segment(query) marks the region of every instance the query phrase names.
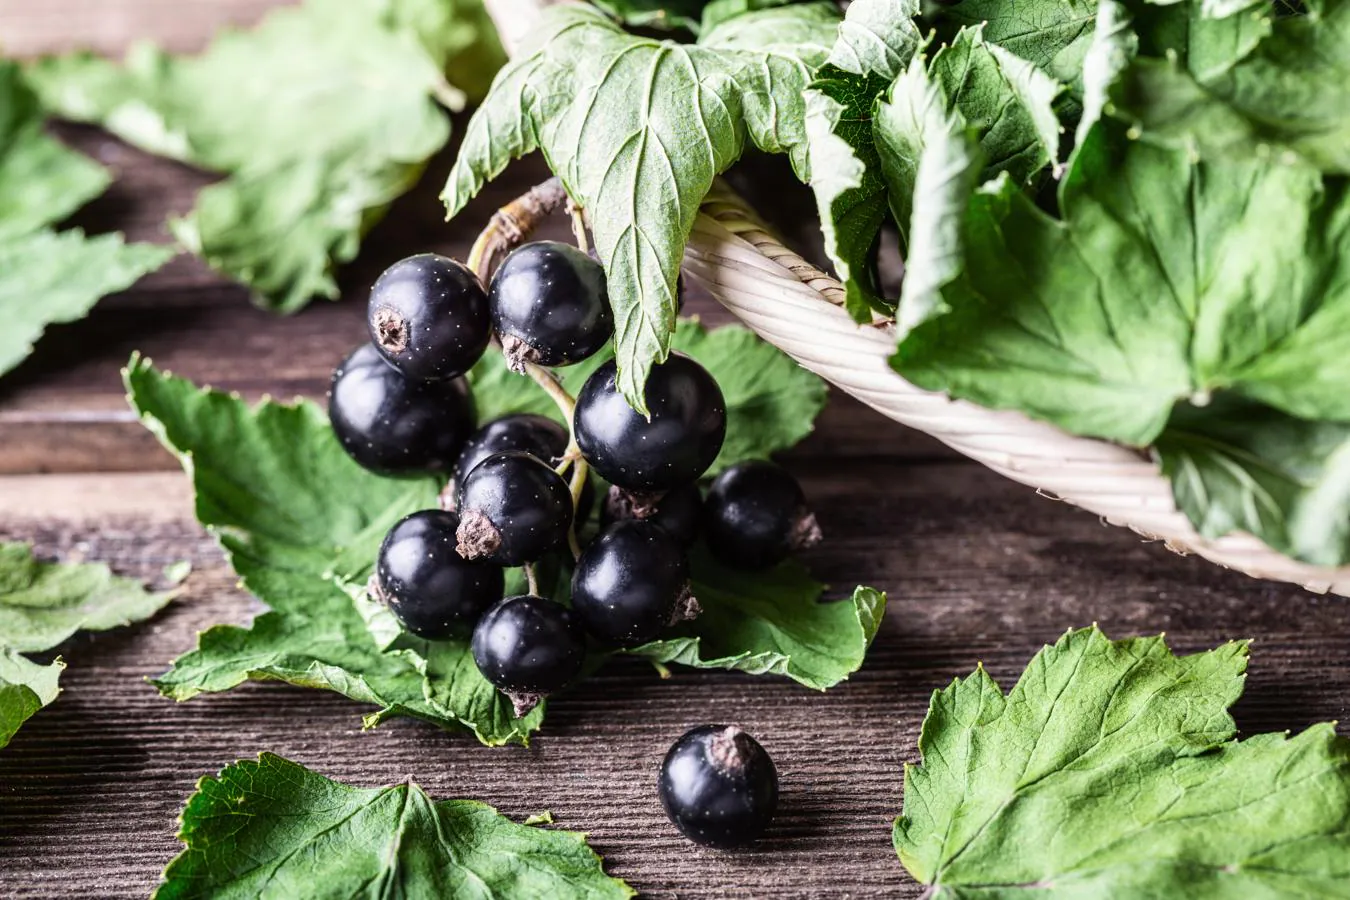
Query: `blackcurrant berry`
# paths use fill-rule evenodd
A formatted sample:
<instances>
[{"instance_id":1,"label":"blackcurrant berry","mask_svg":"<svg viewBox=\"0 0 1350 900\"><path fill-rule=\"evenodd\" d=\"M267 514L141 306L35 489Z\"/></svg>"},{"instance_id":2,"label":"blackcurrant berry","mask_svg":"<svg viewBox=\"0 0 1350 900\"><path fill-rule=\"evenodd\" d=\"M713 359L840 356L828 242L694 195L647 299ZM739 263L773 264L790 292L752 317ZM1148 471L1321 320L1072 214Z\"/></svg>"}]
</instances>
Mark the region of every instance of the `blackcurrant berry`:
<instances>
[{"instance_id":1,"label":"blackcurrant berry","mask_svg":"<svg viewBox=\"0 0 1350 900\"><path fill-rule=\"evenodd\" d=\"M456 513L437 510L423 510L405 517L388 532L380 548L371 593L373 598L387 605L409 632L433 640L468 636L481 614L504 596L504 573L499 567L463 559L456 550L459 517Z\"/></svg>"},{"instance_id":2,"label":"blackcurrant berry","mask_svg":"<svg viewBox=\"0 0 1350 900\"><path fill-rule=\"evenodd\" d=\"M565 543L572 523L572 501L567 482L546 463L527 453L511 452L491 456L473 468L460 484L458 507L461 517L458 533L458 552L467 559L483 559L501 566L517 566L534 561Z\"/></svg>"},{"instance_id":3,"label":"blackcurrant berry","mask_svg":"<svg viewBox=\"0 0 1350 900\"><path fill-rule=\"evenodd\" d=\"M726 409L723 395L715 380L700 364L683 354L673 353L666 361L653 367L644 393L651 419L633 410L616 386L617 370L614 360L604 363L589 377L578 396L574 416L574 433L580 450L602 478L633 493L661 493L697 480L716 459L726 434Z\"/></svg>"},{"instance_id":4,"label":"blackcurrant berry","mask_svg":"<svg viewBox=\"0 0 1350 900\"><path fill-rule=\"evenodd\" d=\"M614 332L603 267L581 250L566 244L546 241L522 245L505 258L491 280L489 300L493 322L509 366L521 372L526 362L552 367L578 363L603 348Z\"/></svg>"},{"instance_id":5,"label":"blackcurrant berry","mask_svg":"<svg viewBox=\"0 0 1350 900\"><path fill-rule=\"evenodd\" d=\"M553 466L562 456L568 443L568 434L564 427L548 417L530 414L514 414L495 419L482 426L467 441L455 465L456 478L464 477L478 464L490 456L506 452L525 452Z\"/></svg>"},{"instance_id":6,"label":"blackcurrant berry","mask_svg":"<svg viewBox=\"0 0 1350 900\"><path fill-rule=\"evenodd\" d=\"M671 747L662 764L659 781L659 796L668 816L685 836L696 843L719 848L728 848L748 844L756 840L768 826L776 810L778 795L777 772L770 757L755 739L735 726L706 725L689 730Z\"/></svg>"},{"instance_id":7,"label":"blackcurrant berry","mask_svg":"<svg viewBox=\"0 0 1350 900\"><path fill-rule=\"evenodd\" d=\"M590 635L608 643L631 646L654 640L669 624L695 617L699 609L689 589L689 568L683 546L669 533L650 523L630 520L612 525L592 541L578 558L572 580L572 609Z\"/></svg>"},{"instance_id":8,"label":"blackcurrant berry","mask_svg":"<svg viewBox=\"0 0 1350 900\"><path fill-rule=\"evenodd\" d=\"M454 377L467 372L483 354L491 335L491 321L486 293L475 274L459 262L434 254L420 254L395 263L378 278L369 297L367 322L371 339L383 357L410 379L430 380Z\"/></svg>"},{"instance_id":9,"label":"blackcurrant berry","mask_svg":"<svg viewBox=\"0 0 1350 900\"><path fill-rule=\"evenodd\" d=\"M356 349L335 371L329 393L328 412L335 434L346 451L365 468L384 473L449 470L473 428L476 415L469 385L462 378L432 382L410 381L385 361L373 345L367 343Z\"/></svg>"},{"instance_id":10,"label":"blackcurrant berry","mask_svg":"<svg viewBox=\"0 0 1350 900\"><path fill-rule=\"evenodd\" d=\"M682 546L689 547L698 536L703 504L702 495L696 482L666 492L652 503L646 495L637 496L611 485L601 512L601 528L607 527L616 522L631 520L641 520L657 525L677 539Z\"/></svg>"},{"instance_id":11,"label":"blackcurrant berry","mask_svg":"<svg viewBox=\"0 0 1350 900\"><path fill-rule=\"evenodd\" d=\"M479 620L472 637L472 652L476 665L484 677L512 700L517 718L525 715L546 695L562 688L578 674L585 657L585 636L569 610L553 601L533 595L507 597L489 609Z\"/></svg>"},{"instance_id":12,"label":"blackcurrant berry","mask_svg":"<svg viewBox=\"0 0 1350 900\"><path fill-rule=\"evenodd\" d=\"M712 482L704 506L704 534L710 550L723 564L742 569L762 569L780 562L796 550L812 546L822 538L814 516L807 509L804 495L796 480L785 470L767 461L746 461L729 467Z\"/></svg>"}]
</instances>

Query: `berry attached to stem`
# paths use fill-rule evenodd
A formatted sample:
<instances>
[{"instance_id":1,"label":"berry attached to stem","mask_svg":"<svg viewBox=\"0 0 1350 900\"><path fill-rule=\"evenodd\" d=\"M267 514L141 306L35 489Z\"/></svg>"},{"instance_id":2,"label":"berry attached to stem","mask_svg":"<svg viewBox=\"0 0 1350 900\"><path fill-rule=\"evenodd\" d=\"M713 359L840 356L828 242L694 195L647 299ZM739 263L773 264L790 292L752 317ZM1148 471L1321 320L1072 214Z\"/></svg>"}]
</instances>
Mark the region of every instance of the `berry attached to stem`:
<instances>
[{"instance_id":1,"label":"berry attached to stem","mask_svg":"<svg viewBox=\"0 0 1350 900\"><path fill-rule=\"evenodd\" d=\"M661 801L669 818L686 837L697 843L716 848L729 848L749 844L759 838L772 820L777 807L778 779L772 760L755 739L735 726L706 725L689 730L671 747L662 764L658 786Z\"/></svg>"},{"instance_id":2,"label":"berry attached to stem","mask_svg":"<svg viewBox=\"0 0 1350 900\"><path fill-rule=\"evenodd\" d=\"M511 699L516 717L523 717L547 695L564 687L579 673L585 657L585 638L571 611L553 601L534 595L507 597L487 611L478 622L473 634L472 651L476 665L484 677Z\"/></svg>"},{"instance_id":3,"label":"berry attached to stem","mask_svg":"<svg viewBox=\"0 0 1350 900\"><path fill-rule=\"evenodd\" d=\"M700 609L690 590L688 564L683 547L676 538L652 523L626 520L612 525L589 544L577 561L572 580L572 610L588 632L600 640L622 646L635 646L655 639L669 625L695 617Z\"/></svg>"},{"instance_id":4,"label":"berry attached to stem","mask_svg":"<svg viewBox=\"0 0 1350 900\"><path fill-rule=\"evenodd\" d=\"M712 482L704 506L704 530L708 546L718 560L729 566L751 570L767 568L780 562L796 551L819 543L822 535L815 518L809 511L800 485L787 471L768 461L752 461L735 464L724 471Z\"/></svg>"},{"instance_id":5,"label":"berry attached to stem","mask_svg":"<svg viewBox=\"0 0 1350 900\"><path fill-rule=\"evenodd\" d=\"M462 481L459 492L460 525L457 532L459 553L466 559L481 559L502 566L517 566L534 561L565 543L572 526L573 512L572 497L567 483L552 467L527 453L512 452L494 455L479 463Z\"/></svg>"},{"instance_id":6,"label":"berry attached to stem","mask_svg":"<svg viewBox=\"0 0 1350 900\"><path fill-rule=\"evenodd\" d=\"M605 346L614 332L603 267L581 249L562 243L547 241L526 244L511 252L493 275L488 294L492 320L509 367L521 373L527 363L549 367L570 365L586 359Z\"/></svg>"},{"instance_id":7,"label":"berry attached to stem","mask_svg":"<svg viewBox=\"0 0 1350 900\"><path fill-rule=\"evenodd\" d=\"M434 254L421 254L404 259L387 269L374 284L368 304L367 322L372 342L387 361L406 376L418 380L435 380L459 376L470 369L482 355L489 342L491 325L488 300L478 277L460 262Z\"/></svg>"},{"instance_id":8,"label":"berry attached to stem","mask_svg":"<svg viewBox=\"0 0 1350 900\"><path fill-rule=\"evenodd\" d=\"M460 378L431 382L411 381L387 363L372 344L359 346L335 371L329 393L329 415L335 434L346 451L365 468L386 474L422 471L448 471L473 428L476 412L467 382Z\"/></svg>"},{"instance_id":9,"label":"berry attached to stem","mask_svg":"<svg viewBox=\"0 0 1350 900\"><path fill-rule=\"evenodd\" d=\"M665 362L654 366L645 387L650 419L633 410L618 389L616 363L611 359L588 378L577 399L573 422L573 435L581 451L596 472L611 483L632 492L659 494L697 480L716 459L726 434L726 405L720 388L707 370L688 356L674 352Z\"/></svg>"},{"instance_id":10,"label":"berry attached to stem","mask_svg":"<svg viewBox=\"0 0 1350 900\"><path fill-rule=\"evenodd\" d=\"M388 532L379 551L370 591L373 598L387 605L408 631L423 638L437 640L467 636L482 613L503 597L504 575L499 567L465 560L456 551L458 514L438 510L423 510L405 517Z\"/></svg>"}]
</instances>

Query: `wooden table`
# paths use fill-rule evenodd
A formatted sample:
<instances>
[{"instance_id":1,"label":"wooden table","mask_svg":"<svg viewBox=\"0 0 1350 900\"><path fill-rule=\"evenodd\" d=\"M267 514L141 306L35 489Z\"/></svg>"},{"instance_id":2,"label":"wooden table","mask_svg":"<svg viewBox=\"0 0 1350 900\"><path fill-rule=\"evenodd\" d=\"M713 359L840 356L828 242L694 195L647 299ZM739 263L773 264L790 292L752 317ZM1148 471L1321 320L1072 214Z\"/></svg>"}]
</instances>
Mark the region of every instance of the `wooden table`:
<instances>
[{"instance_id":1,"label":"wooden table","mask_svg":"<svg viewBox=\"0 0 1350 900\"><path fill-rule=\"evenodd\" d=\"M187 479L126 409L117 371L134 349L184 376L249 396L321 396L332 364L362 336L362 295L383 266L415 250L462 255L489 211L543 175L539 162L517 166L452 225L443 224L435 193L452 157L447 153L369 238L359 261L341 271L344 298L283 319L252 309L243 290L216 278L190 257L181 257L125 295L108 299L84 322L51 330L32 359L0 382L0 538L31 540L43 554L107 561L121 572L151 578L167 563L186 558L195 566L182 599L144 626L70 640L60 651L69 663L59 701L30 720L0 758L0 896L142 897L177 850L175 816L198 777L266 749L353 784L380 785L412 776L436 797L478 797L517 818L549 808L561 827L587 831L614 873L656 897L918 897L890 847L890 820L901 810L901 765L916 758L915 741L931 692L982 661L1007 686L1038 647L1071 626L1098 622L1113 636L1166 631L1174 648L1192 652L1234 637L1256 638L1247 692L1235 713L1243 730L1297 729L1350 711L1350 604L1251 579L1170 552L1001 478L836 394L813 436L786 457L816 506L828 540L808 557L814 572L841 591L866 582L890 593L890 608L866 666L850 682L821 695L779 679L683 671L662 682L642 663L618 663L550 704L549 720L530 748L486 749L467 737L406 720L361 733L359 706L332 694L262 683L176 705L144 683L213 622L244 622L258 610L191 515ZM785 796L773 834L755 853L711 854L681 840L662 815L654 789L656 766L669 743L687 727L709 721L736 721L760 737L779 765ZM260 0L202 0L186 5L159 0L0 0L0 37L20 55L85 42L113 52L135 35L153 34L182 49L199 45L216 23L257 17ZM118 172L116 185L76 219L89 230L123 229L134 239L165 240L165 214L187 210L202 176L131 150L93 129L62 129L61 135ZM714 322L727 318L709 300L696 298L690 307Z\"/></svg>"}]
</instances>

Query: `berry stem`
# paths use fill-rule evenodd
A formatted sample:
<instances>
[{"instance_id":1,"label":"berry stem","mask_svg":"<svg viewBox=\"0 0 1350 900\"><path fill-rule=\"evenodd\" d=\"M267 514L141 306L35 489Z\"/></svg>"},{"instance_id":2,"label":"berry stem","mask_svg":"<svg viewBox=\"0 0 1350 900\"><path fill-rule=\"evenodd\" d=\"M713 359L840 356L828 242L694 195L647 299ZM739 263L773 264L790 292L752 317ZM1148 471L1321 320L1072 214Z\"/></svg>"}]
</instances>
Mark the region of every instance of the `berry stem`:
<instances>
[{"instance_id":1,"label":"berry stem","mask_svg":"<svg viewBox=\"0 0 1350 900\"><path fill-rule=\"evenodd\" d=\"M527 590L530 595L538 596L539 589L536 570L534 563L527 563L523 567L527 582Z\"/></svg>"},{"instance_id":2,"label":"berry stem","mask_svg":"<svg viewBox=\"0 0 1350 900\"><path fill-rule=\"evenodd\" d=\"M589 252L590 248L586 230L586 226L583 209L577 205L569 201L568 208L575 240L578 247L583 253Z\"/></svg>"}]
</instances>

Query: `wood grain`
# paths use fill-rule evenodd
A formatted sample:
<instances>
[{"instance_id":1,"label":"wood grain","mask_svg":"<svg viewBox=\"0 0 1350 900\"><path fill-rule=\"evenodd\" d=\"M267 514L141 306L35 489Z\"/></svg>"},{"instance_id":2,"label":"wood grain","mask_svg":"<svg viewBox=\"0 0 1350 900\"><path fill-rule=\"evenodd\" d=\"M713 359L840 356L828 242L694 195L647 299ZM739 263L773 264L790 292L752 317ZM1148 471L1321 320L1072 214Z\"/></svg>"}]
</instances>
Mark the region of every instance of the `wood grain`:
<instances>
[{"instance_id":1,"label":"wood grain","mask_svg":"<svg viewBox=\"0 0 1350 900\"><path fill-rule=\"evenodd\" d=\"M807 560L836 596L863 582L890 592L891 606L867 664L848 684L820 695L780 679L682 671L662 682L644 664L617 662L552 704L545 729L530 749L492 749L421 723L396 721L363 734L359 706L335 695L274 685L252 685L176 705L143 684L214 622L245 622L260 606L238 588L218 549L192 520L189 484L125 406L118 371L134 349L193 379L246 395L322 396L332 364L362 336L362 294L384 266L417 249L461 255L491 210L545 175L538 160L515 167L455 223L445 224L435 194L452 155L434 160L424 182L369 235L359 260L338 273L344 298L284 319L253 309L245 292L183 256L126 294L108 299L84 322L53 329L27 364L0 381L0 538L31 540L43 554L107 561L124 573L154 579L167 563L187 558L195 566L181 599L149 624L67 642L58 652L69 662L60 699L29 722L0 757L0 896L134 898L146 895L177 848L175 816L199 776L268 749L354 784L379 785L412 776L436 797L480 797L516 817L551 808L560 826L588 831L614 871L652 897L918 897L889 846L890 819L901 810L901 767L916 758L915 741L931 691L983 661L1006 688L1037 648L1069 627L1097 621L1112 635L1167 632L1174 648L1193 652L1239 636L1256 638L1247 693L1235 712L1245 732L1297 727L1350 714L1350 606L1176 556L963 461L932 441L835 396L814 435L787 457L817 509L828 538ZM678 838L659 810L653 783L661 754L685 728L708 721L736 721L759 736L780 766L784 792L781 816L766 843L751 853L704 852ZM0 34L9 53L29 55L82 45L117 54L135 37L154 37L179 50L200 47L219 24L254 22L271 0L0 0ZM58 135L113 168L119 180L75 221L92 231L121 229L135 239L165 241L164 218L189 209L205 175L133 151L93 129L62 127ZM781 172L756 159L746 165L758 194L799 242L810 241L812 210ZM688 309L724 321L707 299L694 296Z\"/></svg>"},{"instance_id":2,"label":"wood grain","mask_svg":"<svg viewBox=\"0 0 1350 900\"><path fill-rule=\"evenodd\" d=\"M841 590L860 580L890 591L891 606L866 667L847 684L821 695L779 679L681 671L664 683L640 663L619 662L551 704L547 724L530 749L484 749L467 737L413 722L392 722L370 733L359 732L360 707L337 696L274 685L254 685L176 705L141 682L194 643L194 633L218 621L243 622L258 606L238 591L218 552L190 520L157 514L143 501L128 502L133 514L69 515L67 478L51 478L54 513L19 519L6 510L0 535L36 539L40 550L108 560L123 571L150 576L175 559L189 558L195 567L182 600L144 627L73 639L60 652L70 663L60 701L31 720L0 756L0 861L7 896L143 896L176 849L174 817L197 777L266 748L352 783L375 786L411 776L436 796L478 796L516 818L550 808L562 827L587 830L615 872L652 897L916 897L889 847L889 819L899 812L901 766L915 760L915 738L931 692L982 660L1007 687L1037 647L1069 626L1098 621L1112 635L1168 631L1173 647L1192 652L1238 636L1257 636L1248 690L1236 713L1246 732L1295 727L1348 714L1350 606L1290 589L1263 584L1161 551L1060 504L1028 504L1023 490L977 467L875 460L853 465L846 475L793 465L819 507L829 541L809 562ZM680 841L661 814L652 785L660 756L682 729L707 721L736 721L759 736L780 766L784 789L782 812L770 838L755 852L718 855ZM143 491L146 476L108 475L109 490Z\"/></svg>"}]
</instances>

